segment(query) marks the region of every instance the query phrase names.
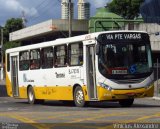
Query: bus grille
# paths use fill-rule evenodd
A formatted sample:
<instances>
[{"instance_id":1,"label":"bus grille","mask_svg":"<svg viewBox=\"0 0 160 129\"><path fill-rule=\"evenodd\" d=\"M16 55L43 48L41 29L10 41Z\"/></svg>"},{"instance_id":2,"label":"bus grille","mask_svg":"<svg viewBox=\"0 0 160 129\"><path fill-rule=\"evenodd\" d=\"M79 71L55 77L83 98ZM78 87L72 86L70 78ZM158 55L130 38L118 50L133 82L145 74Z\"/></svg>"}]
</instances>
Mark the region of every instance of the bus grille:
<instances>
[{"instance_id":1,"label":"bus grille","mask_svg":"<svg viewBox=\"0 0 160 129\"><path fill-rule=\"evenodd\" d=\"M129 79L121 80L117 80L113 79L112 81L116 82L114 83L123 84L128 84L135 83L139 83L145 80L145 78L140 78L142 79Z\"/></svg>"}]
</instances>

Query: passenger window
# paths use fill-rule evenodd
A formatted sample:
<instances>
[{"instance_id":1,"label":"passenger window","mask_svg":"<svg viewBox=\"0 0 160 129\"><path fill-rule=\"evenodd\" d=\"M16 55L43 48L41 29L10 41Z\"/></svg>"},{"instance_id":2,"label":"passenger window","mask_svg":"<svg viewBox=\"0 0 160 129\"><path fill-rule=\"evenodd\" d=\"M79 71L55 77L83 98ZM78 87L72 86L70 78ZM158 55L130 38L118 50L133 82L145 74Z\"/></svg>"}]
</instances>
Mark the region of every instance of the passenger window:
<instances>
[{"instance_id":1,"label":"passenger window","mask_svg":"<svg viewBox=\"0 0 160 129\"><path fill-rule=\"evenodd\" d=\"M69 44L69 62L70 66L76 66L83 65L83 43L75 43L73 44Z\"/></svg>"},{"instance_id":2,"label":"passenger window","mask_svg":"<svg viewBox=\"0 0 160 129\"><path fill-rule=\"evenodd\" d=\"M53 47L49 47L47 48L42 48L41 51L41 55L42 63L41 64L43 69L48 68L52 68L53 66Z\"/></svg>"},{"instance_id":3,"label":"passenger window","mask_svg":"<svg viewBox=\"0 0 160 129\"><path fill-rule=\"evenodd\" d=\"M55 46L54 48L55 54L55 67L63 67L67 66L67 45L63 45L59 46Z\"/></svg>"},{"instance_id":4,"label":"passenger window","mask_svg":"<svg viewBox=\"0 0 160 129\"><path fill-rule=\"evenodd\" d=\"M7 70L9 73L10 69L10 54L7 54Z\"/></svg>"},{"instance_id":5,"label":"passenger window","mask_svg":"<svg viewBox=\"0 0 160 129\"><path fill-rule=\"evenodd\" d=\"M29 51L22 51L24 52L20 52L19 57L19 68L21 71L24 70L29 70L29 66L30 62L29 57Z\"/></svg>"},{"instance_id":6,"label":"passenger window","mask_svg":"<svg viewBox=\"0 0 160 129\"><path fill-rule=\"evenodd\" d=\"M30 53L30 67L31 71L33 69L39 69L40 67L40 49L34 49L36 50L31 50Z\"/></svg>"}]
</instances>

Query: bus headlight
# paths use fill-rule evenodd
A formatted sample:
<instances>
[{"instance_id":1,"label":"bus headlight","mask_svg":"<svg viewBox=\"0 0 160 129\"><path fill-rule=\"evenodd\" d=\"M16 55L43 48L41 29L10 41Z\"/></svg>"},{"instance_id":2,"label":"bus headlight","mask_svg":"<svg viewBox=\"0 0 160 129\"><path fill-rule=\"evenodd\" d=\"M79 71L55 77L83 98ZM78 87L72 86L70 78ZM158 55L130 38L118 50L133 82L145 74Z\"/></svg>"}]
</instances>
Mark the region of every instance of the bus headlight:
<instances>
[{"instance_id":1,"label":"bus headlight","mask_svg":"<svg viewBox=\"0 0 160 129\"><path fill-rule=\"evenodd\" d=\"M149 89L152 85L154 83L152 83L148 84L145 88L145 89Z\"/></svg>"},{"instance_id":2,"label":"bus headlight","mask_svg":"<svg viewBox=\"0 0 160 129\"><path fill-rule=\"evenodd\" d=\"M109 86L103 83L99 83L101 87L102 87L110 91L113 89Z\"/></svg>"}]
</instances>

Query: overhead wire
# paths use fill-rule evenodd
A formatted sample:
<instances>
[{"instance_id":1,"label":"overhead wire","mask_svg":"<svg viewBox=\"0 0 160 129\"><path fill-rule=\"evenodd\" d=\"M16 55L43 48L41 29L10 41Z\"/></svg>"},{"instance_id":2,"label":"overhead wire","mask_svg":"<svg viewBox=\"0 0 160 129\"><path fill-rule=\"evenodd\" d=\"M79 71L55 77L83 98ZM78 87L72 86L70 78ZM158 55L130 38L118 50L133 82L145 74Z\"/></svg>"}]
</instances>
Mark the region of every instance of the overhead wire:
<instances>
[{"instance_id":1,"label":"overhead wire","mask_svg":"<svg viewBox=\"0 0 160 129\"><path fill-rule=\"evenodd\" d=\"M32 7L38 10L38 8L39 8L43 5L45 5L43 4L47 1L46 0L42 0L44 1L40 1L42 2L40 3L34 7ZM36 16L31 16L28 18L34 17Z\"/></svg>"},{"instance_id":2,"label":"overhead wire","mask_svg":"<svg viewBox=\"0 0 160 129\"><path fill-rule=\"evenodd\" d=\"M49 10L58 4L54 3L53 6L50 2L50 0L48 2L47 1L45 5L44 3L45 7L44 5L42 9L41 7L41 14L40 15L30 19L30 22L33 22L34 20L34 22L42 19L42 16L45 16L42 14L48 13L48 9ZM55 13L55 12L54 11L54 13Z\"/></svg>"},{"instance_id":3,"label":"overhead wire","mask_svg":"<svg viewBox=\"0 0 160 129\"><path fill-rule=\"evenodd\" d=\"M40 15L35 17L31 18L29 22L35 23L39 21L40 20L42 20L42 16L45 16L42 14L48 13L48 9L49 11L52 7L53 10L53 6L54 7L59 3L61 3L61 0L57 0L56 4L55 2L54 5L50 4L50 0L48 0L48 2L45 1L47 0L43 1L38 5L42 5L43 3L43 6L39 7L40 10L40 7L42 11L43 10ZM69 36L65 36L67 35L62 31L58 29L57 31L59 31L64 37L68 37ZM53 14L56 14L55 10ZM56 11L58 11L57 9Z\"/></svg>"}]
</instances>

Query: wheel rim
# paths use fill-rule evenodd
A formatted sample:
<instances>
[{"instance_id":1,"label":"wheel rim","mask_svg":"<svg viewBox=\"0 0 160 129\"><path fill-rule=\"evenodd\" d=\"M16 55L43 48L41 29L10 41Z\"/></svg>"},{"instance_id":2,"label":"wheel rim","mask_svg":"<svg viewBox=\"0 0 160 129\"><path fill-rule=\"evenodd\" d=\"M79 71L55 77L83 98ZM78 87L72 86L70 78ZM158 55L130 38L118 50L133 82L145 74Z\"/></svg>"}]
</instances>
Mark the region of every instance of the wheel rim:
<instances>
[{"instance_id":1,"label":"wheel rim","mask_svg":"<svg viewBox=\"0 0 160 129\"><path fill-rule=\"evenodd\" d=\"M33 93L31 92L29 92L29 97L30 101L33 101Z\"/></svg>"},{"instance_id":2,"label":"wheel rim","mask_svg":"<svg viewBox=\"0 0 160 129\"><path fill-rule=\"evenodd\" d=\"M76 94L76 100L78 104L82 104L84 100L83 94L82 90L78 90Z\"/></svg>"}]
</instances>

